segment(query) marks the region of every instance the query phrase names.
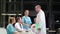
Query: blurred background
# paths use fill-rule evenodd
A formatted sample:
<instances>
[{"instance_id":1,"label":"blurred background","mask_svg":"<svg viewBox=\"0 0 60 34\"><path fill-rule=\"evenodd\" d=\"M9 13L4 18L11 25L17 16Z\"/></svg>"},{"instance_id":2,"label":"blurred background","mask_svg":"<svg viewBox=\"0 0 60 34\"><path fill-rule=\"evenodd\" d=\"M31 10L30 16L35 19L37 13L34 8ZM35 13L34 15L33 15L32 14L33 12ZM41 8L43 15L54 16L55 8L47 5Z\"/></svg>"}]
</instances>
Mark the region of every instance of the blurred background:
<instances>
[{"instance_id":1,"label":"blurred background","mask_svg":"<svg viewBox=\"0 0 60 34\"><path fill-rule=\"evenodd\" d=\"M35 5L37 4L41 5L41 6L45 13L46 17L46 25L47 27L46 28L50 29L48 30L53 30L59 33L60 34L59 32L60 30L60 0L0 0L0 27L6 27L6 26L8 23L8 17L13 16L11 17L16 17L22 15L25 10L28 9L30 11L30 15L28 16L30 16L33 23L34 23L33 20L35 16L36 18L36 13L34 9ZM56 34L56 33L55 32L55 34Z\"/></svg>"}]
</instances>

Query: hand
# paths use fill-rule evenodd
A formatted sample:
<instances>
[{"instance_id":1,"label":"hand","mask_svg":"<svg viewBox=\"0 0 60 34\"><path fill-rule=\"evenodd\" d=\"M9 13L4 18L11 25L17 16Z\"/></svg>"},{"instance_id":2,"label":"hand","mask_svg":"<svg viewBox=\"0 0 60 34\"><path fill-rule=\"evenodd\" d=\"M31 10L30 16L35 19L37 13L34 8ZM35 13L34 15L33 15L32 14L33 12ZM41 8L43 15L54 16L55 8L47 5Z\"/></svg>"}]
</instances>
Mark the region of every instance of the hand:
<instances>
[{"instance_id":1,"label":"hand","mask_svg":"<svg viewBox=\"0 0 60 34\"><path fill-rule=\"evenodd\" d=\"M30 27L33 28L35 28L35 26Z\"/></svg>"},{"instance_id":2,"label":"hand","mask_svg":"<svg viewBox=\"0 0 60 34\"><path fill-rule=\"evenodd\" d=\"M38 29L39 33L41 29L39 27Z\"/></svg>"},{"instance_id":3,"label":"hand","mask_svg":"<svg viewBox=\"0 0 60 34\"><path fill-rule=\"evenodd\" d=\"M19 31L17 32L21 32L23 31Z\"/></svg>"},{"instance_id":4,"label":"hand","mask_svg":"<svg viewBox=\"0 0 60 34\"><path fill-rule=\"evenodd\" d=\"M29 24L26 24L26 26L29 26Z\"/></svg>"},{"instance_id":5,"label":"hand","mask_svg":"<svg viewBox=\"0 0 60 34\"><path fill-rule=\"evenodd\" d=\"M31 25L28 26L31 28Z\"/></svg>"}]
</instances>

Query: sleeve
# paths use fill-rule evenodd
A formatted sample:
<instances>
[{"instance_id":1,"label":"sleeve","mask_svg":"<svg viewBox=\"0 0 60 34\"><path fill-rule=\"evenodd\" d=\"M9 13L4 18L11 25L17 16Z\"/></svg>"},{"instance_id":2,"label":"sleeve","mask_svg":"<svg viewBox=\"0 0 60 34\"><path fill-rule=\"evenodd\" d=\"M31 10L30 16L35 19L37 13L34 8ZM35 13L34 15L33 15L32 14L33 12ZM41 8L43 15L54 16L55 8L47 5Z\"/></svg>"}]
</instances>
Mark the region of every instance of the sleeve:
<instances>
[{"instance_id":1,"label":"sleeve","mask_svg":"<svg viewBox=\"0 0 60 34\"><path fill-rule=\"evenodd\" d=\"M24 17L22 17L23 24L25 22Z\"/></svg>"},{"instance_id":2,"label":"sleeve","mask_svg":"<svg viewBox=\"0 0 60 34\"><path fill-rule=\"evenodd\" d=\"M40 16L41 16L38 12L36 20L36 24L38 23L40 25L37 27L41 28L41 21ZM36 26L37 26L38 25L36 25Z\"/></svg>"},{"instance_id":3,"label":"sleeve","mask_svg":"<svg viewBox=\"0 0 60 34\"><path fill-rule=\"evenodd\" d=\"M32 24L31 17L30 19L30 24Z\"/></svg>"},{"instance_id":4,"label":"sleeve","mask_svg":"<svg viewBox=\"0 0 60 34\"><path fill-rule=\"evenodd\" d=\"M40 20L41 18L41 29L44 31L42 32L46 34L46 26L45 15L43 11L40 15L41 15Z\"/></svg>"},{"instance_id":5,"label":"sleeve","mask_svg":"<svg viewBox=\"0 0 60 34\"><path fill-rule=\"evenodd\" d=\"M11 24L9 27L9 31L13 33L14 31L15 33L15 30L13 26Z\"/></svg>"},{"instance_id":6,"label":"sleeve","mask_svg":"<svg viewBox=\"0 0 60 34\"><path fill-rule=\"evenodd\" d=\"M22 17L23 25L27 25L25 26L29 25L25 23L25 19L26 18Z\"/></svg>"},{"instance_id":7,"label":"sleeve","mask_svg":"<svg viewBox=\"0 0 60 34\"><path fill-rule=\"evenodd\" d=\"M41 14L40 20L41 18L41 23L43 28L46 28L46 24L45 15L43 11Z\"/></svg>"}]
</instances>

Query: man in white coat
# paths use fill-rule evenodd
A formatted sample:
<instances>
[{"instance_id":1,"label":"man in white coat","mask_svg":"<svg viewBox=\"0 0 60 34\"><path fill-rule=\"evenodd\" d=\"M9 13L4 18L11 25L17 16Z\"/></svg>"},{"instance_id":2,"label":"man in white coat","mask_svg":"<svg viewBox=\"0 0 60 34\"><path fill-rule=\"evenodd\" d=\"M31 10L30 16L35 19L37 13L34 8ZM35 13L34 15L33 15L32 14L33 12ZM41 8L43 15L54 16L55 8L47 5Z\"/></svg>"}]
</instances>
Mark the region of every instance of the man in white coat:
<instances>
[{"instance_id":1,"label":"man in white coat","mask_svg":"<svg viewBox=\"0 0 60 34\"><path fill-rule=\"evenodd\" d=\"M38 34L46 34L46 27L45 16L44 11L42 10L40 5L36 5L35 8L36 12L38 12L36 22L39 23L40 33Z\"/></svg>"}]
</instances>

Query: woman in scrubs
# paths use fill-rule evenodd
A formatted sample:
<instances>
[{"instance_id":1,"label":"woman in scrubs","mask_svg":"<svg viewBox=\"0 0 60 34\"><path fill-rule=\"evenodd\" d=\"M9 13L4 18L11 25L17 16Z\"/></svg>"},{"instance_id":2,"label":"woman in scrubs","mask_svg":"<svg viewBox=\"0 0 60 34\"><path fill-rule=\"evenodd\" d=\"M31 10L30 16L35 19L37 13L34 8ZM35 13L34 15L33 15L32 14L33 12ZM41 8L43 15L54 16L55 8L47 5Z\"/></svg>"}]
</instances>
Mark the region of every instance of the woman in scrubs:
<instances>
[{"instance_id":1,"label":"woman in scrubs","mask_svg":"<svg viewBox=\"0 0 60 34\"><path fill-rule=\"evenodd\" d=\"M28 30L31 25L32 24L31 19L28 15L29 15L29 10L25 10L24 15L22 18L24 26L23 26L25 30Z\"/></svg>"},{"instance_id":2,"label":"woman in scrubs","mask_svg":"<svg viewBox=\"0 0 60 34\"><path fill-rule=\"evenodd\" d=\"M16 34L16 31L13 25L15 22L16 21L14 17L9 17L9 24L7 26L7 34Z\"/></svg>"}]
</instances>

